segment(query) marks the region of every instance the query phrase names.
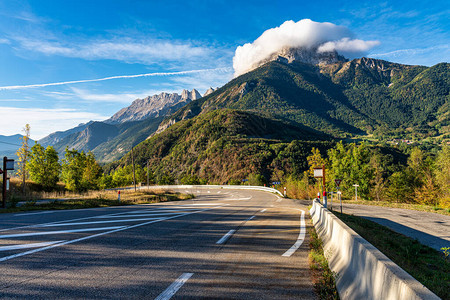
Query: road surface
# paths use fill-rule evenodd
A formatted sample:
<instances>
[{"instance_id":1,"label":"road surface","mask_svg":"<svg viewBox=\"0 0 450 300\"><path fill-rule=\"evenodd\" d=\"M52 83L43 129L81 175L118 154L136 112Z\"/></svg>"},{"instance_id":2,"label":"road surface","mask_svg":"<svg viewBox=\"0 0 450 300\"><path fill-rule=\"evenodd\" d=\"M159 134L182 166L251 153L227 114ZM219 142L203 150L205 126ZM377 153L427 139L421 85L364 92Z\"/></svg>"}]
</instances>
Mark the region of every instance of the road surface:
<instances>
[{"instance_id":1,"label":"road surface","mask_svg":"<svg viewBox=\"0 0 450 300\"><path fill-rule=\"evenodd\" d=\"M305 227L310 226L306 207L292 200L280 198L267 192L213 189L185 191L196 194L196 199L158 204L62 211L47 211L0 215L0 298L23 299L62 299L67 298L90 299L196 299L209 298L248 299L315 299L307 260L309 235Z\"/></svg>"},{"instance_id":2,"label":"road surface","mask_svg":"<svg viewBox=\"0 0 450 300\"><path fill-rule=\"evenodd\" d=\"M352 204L343 204L343 212L347 214L363 217L389 228L396 232L403 234L417 240L423 244L440 251L441 247L450 247L450 216L427 212L417 211L405 209L376 206ZM340 208L338 204L335 204L334 209L338 211Z\"/></svg>"}]
</instances>

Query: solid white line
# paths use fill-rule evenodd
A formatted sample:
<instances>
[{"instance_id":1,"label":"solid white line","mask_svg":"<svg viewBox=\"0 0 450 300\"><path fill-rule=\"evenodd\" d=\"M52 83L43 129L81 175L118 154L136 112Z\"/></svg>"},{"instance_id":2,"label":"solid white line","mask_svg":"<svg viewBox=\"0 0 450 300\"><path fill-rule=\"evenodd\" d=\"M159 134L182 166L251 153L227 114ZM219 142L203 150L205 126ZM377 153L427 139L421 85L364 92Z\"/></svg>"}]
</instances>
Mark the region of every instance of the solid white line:
<instances>
[{"instance_id":1,"label":"solid white line","mask_svg":"<svg viewBox=\"0 0 450 300\"><path fill-rule=\"evenodd\" d=\"M0 257L0 262L6 261L14 258L31 254L42 251L47 250L61 246L70 244L97 237L117 232L146 225L163 221L180 217L205 211L210 210L221 207L226 205L215 207L201 210L193 212L186 213L182 215L178 215L161 219L133 225L121 227L117 229L88 236L80 238L49 246L13 255L1 258Z\"/></svg>"},{"instance_id":2,"label":"solid white line","mask_svg":"<svg viewBox=\"0 0 450 300\"><path fill-rule=\"evenodd\" d=\"M107 216L103 216L93 217L97 219L102 218L121 218L140 217L146 217L161 216L165 216L178 214L182 214L184 212L166 212L168 213L154 214L142 214L124 215L114 215L110 216L106 215ZM62 222L64 222L63 220Z\"/></svg>"},{"instance_id":3,"label":"solid white line","mask_svg":"<svg viewBox=\"0 0 450 300\"><path fill-rule=\"evenodd\" d=\"M175 280L167 289L158 296L155 300L167 300L171 298L186 282L194 273L183 273L180 277Z\"/></svg>"},{"instance_id":4,"label":"solid white line","mask_svg":"<svg viewBox=\"0 0 450 300\"><path fill-rule=\"evenodd\" d=\"M16 234L4 235L0 235L0 238L11 238L20 237L33 236L48 235L61 234L77 232L84 232L97 231L108 230L122 228L125 226L116 226L114 227L93 228L78 229L72 230L59 231L39 232L28 233Z\"/></svg>"},{"instance_id":5,"label":"solid white line","mask_svg":"<svg viewBox=\"0 0 450 300\"><path fill-rule=\"evenodd\" d=\"M83 225L98 224L110 223L125 222L133 222L142 221L155 220L160 218L141 218L139 219L128 219L122 220L124 219L118 220L111 220L97 221L85 222L65 223L61 223L51 224L40 226L43 227L50 227L69 226Z\"/></svg>"},{"instance_id":6,"label":"solid white line","mask_svg":"<svg viewBox=\"0 0 450 300\"><path fill-rule=\"evenodd\" d=\"M237 230L230 230L229 232L225 234L222 238L217 241L216 244L222 244L226 242L236 231Z\"/></svg>"},{"instance_id":7,"label":"solid white line","mask_svg":"<svg viewBox=\"0 0 450 300\"><path fill-rule=\"evenodd\" d=\"M260 211L262 213L266 211L268 209L264 209Z\"/></svg>"},{"instance_id":8,"label":"solid white line","mask_svg":"<svg viewBox=\"0 0 450 300\"><path fill-rule=\"evenodd\" d=\"M54 211L43 211L43 212L27 213L16 214L13 216L25 216L32 215L43 214L54 213Z\"/></svg>"},{"instance_id":9,"label":"solid white line","mask_svg":"<svg viewBox=\"0 0 450 300\"><path fill-rule=\"evenodd\" d=\"M298 238L296 242L290 249L285 252L282 256L286 257L290 257L302 244L305 238L306 229L305 226L305 218L304 220L305 213L302 209L301 211L301 214L300 231Z\"/></svg>"},{"instance_id":10,"label":"solid white line","mask_svg":"<svg viewBox=\"0 0 450 300\"><path fill-rule=\"evenodd\" d=\"M34 243L18 245L8 246L4 246L0 247L0 251L8 251L22 249L32 248L36 248L43 247L59 243L64 242L64 240L61 241L47 242L38 243Z\"/></svg>"}]
</instances>

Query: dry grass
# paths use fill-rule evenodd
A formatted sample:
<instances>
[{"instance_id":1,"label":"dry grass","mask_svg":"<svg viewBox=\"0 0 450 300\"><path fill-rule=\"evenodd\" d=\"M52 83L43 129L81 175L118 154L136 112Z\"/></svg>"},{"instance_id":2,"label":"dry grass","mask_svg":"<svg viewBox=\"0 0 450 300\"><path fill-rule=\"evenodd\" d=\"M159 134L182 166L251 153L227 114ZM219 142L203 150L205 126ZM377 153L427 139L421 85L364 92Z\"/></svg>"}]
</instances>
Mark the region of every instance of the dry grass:
<instances>
[{"instance_id":1,"label":"dry grass","mask_svg":"<svg viewBox=\"0 0 450 300\"><path fill-rule=\"evenodd\" d=\"M39 193L40 198L27 198L23 200L26 204L17 207L20 200L13 199L8 202L8 208L0 211L1 212L12 212L34 210L52 209L56 210L65 209L72 209L101 207L127 205L156 203L160 202L186 200L194 198L193 194L183 194L168 190L145 189L135 191L133 190L122 190L120 196L120 203L118 200L118 192L113 190L91 191L83 193L63 192L53 192L47 193L43 192ZM36 200L50 200L45 203L41 203Z\"/></svg>"}]
</instances>

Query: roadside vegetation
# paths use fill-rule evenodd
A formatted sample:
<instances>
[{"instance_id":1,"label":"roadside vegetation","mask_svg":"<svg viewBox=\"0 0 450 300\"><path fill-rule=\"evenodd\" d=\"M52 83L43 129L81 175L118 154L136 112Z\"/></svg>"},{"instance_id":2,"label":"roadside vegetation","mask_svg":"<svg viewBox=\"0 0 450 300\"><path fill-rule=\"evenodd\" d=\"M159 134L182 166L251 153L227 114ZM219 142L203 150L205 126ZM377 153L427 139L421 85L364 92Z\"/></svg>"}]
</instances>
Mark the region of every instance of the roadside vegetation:
<instances>
[{"instance_id":1,"label":"roadside vegetation","mask_svg":"<svg viewBox=\"0 0 450 300\"><path fill-rule=\"evenodd\" d=\"M39 192L33 193L34 197L28 197L26 201L23 205L17 206L19 198L12 201L7 209L0 210L0 212L6 213L23 211L38 210L54 210L75 209L101 207L146 204L172 201L176 201L193 199L195 195L178 193L170 190L145 189L136 191L132 190L120 190L120 202L118 196L118 191L113 190L89 191L80 193L64 191L54 192ZM37 201L45 198L45 202Z\"/></svg>"},{"instance_id":2,"label":"roadside vegetation","mask_svg":"<svg viewBox=\"0 0 450 300\"><path fill-rule=\"evenodd\" d=\"M334 212L334 214L365 239L381 251L395 263L437 295L443 299L450 299L450 257L445 252L445 248L442 253L422 244L415 240L393 231L384 226L360 217Z\"/></svg>"},{"instance_id":3,"label":"roadside vegetation","mask_svg":"<svg viewBox=\"0 0 450 300\"><path fill-rule=\"evenodd\" d=\"M339 299L339 295L335 284L336 274L329 269L328 263L323 251L323 242L318 236L312 224L309 225L308 230L310 237L310 251L308 256L310 268L312 272L313 281L315 290L320 300L332 300Z\"/></svg>"}]
</instances>

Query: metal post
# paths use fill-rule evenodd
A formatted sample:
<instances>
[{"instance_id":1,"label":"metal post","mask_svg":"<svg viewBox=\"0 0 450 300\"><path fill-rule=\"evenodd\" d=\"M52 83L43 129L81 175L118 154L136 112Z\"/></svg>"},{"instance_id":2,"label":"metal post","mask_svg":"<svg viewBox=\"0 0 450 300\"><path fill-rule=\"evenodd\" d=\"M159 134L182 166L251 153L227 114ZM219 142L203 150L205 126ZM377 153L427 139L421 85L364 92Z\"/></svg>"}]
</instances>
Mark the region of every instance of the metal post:
<instances>
[{"instance_id":1,"label":"metal post","mask_svg":"<svg viewBox=\"0 0 450 300\"><path fill-rule=\"evenodd\" d=\"M342 213L342 202L341 193L339 189L338 191L338 196L340 201L341 215Z\"/></svg>"},{"instance_id":2,"label":"metal post","mask_svg":"<svg viewBox=\"0 0 450 300\"><path fill-rule=\"evenodd\" d=\"M322 181L323 181L322 185L323 189L323 200L324 208L327 208L327 201L326 188L325 184L326 182L325 165L323 165L322 168L323 176Z\"/></svg>"},{"instance_id":3,"label":"metal post","mask_svg":"<svg viewBox=\"0 0 450 300\"><path fill-rule=\"evenodd\" d=\"M131 148L132 163L133 173L134 189L136 193L136 183L135 168L134 161L133 148Z\"/></svg>"},{"instance_id":4,"label":"metal post","mask_svg":"<svg viewBox=\"0 0 450 300\"><path fill-rule=\"evenodd\" d=\"M287 193L286 192L286 187L284 187L284 197L286 198Z\"/></svg>"},{"instance_id":5,"label":"metal post","mask_svg":"<svg viewBox=\"0 0 450 300\"><path fill-rule=\"evenodd\" d=\"M120 194L121 194L119 189L118 194L118 202L120 202Z\"/></svg>"},{"instance_id":6,"label":"metal post","mask_svg":"<svg viewBox=\"0 0 450 300\"><path fill-rule=\"evenodd\" d=\"M6 194L7 182L7 168L6 166L7 158L6 155L3 159L3 180L2 197L2 208L6 208L6 200L7 192Z\"/></svg>"}]
</instances>

